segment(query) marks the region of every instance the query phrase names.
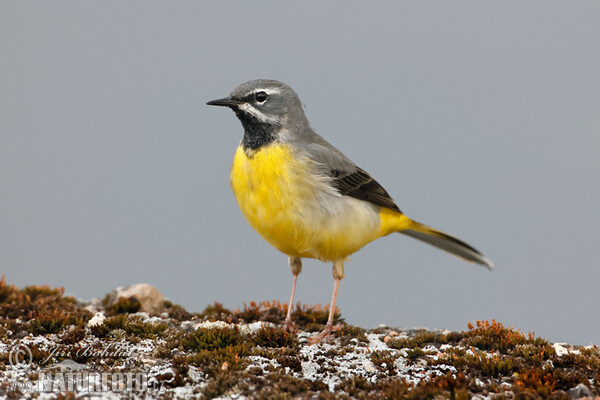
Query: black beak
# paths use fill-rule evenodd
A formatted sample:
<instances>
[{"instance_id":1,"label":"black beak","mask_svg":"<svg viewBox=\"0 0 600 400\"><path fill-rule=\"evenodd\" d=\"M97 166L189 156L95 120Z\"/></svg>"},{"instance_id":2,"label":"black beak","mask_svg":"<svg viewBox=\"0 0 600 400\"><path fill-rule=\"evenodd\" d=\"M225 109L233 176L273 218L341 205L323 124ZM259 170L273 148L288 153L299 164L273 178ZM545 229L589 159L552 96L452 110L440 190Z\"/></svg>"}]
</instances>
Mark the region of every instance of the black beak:
<instances>
[{"instance_id":1,"label":"black beak","mask_svg":"<svg viewBox=\"0 0 600 400\"><path fill-rule=\"evenodd\" d=\"M238 100L233 99L230 97L225 97L227 98L218 99L210 101L206 103L207 105L220 106L229 107L231 108L239 106L242 102Z\"/></svg>"}]
</instances>

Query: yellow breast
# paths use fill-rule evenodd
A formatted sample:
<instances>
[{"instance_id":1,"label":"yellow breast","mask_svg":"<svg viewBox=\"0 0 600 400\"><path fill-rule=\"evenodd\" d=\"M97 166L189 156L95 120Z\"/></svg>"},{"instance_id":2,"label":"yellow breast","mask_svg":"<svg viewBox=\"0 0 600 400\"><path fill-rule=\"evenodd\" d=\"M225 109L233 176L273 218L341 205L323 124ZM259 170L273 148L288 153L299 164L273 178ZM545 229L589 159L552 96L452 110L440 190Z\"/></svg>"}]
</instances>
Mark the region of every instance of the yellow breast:
<instances>
[{"instance_id":1,"label":"yellow breast","mask_svg":"<svg viewBox=\"0 0 600 400\"><path fill-rule=\"evenodd\" d=\"M307 157L297 154L287 145L274 143L259 149L248 155L240 145L235 155L231 171L231 185L242 213L254 229L275 248L290 256L315 258L327 261L342 260L371 241L389 232L389 224L381 220L377 208L366 202L338 194L329 184L329 178L318 175L315 163Z\"/></svg>"}]
</instances>

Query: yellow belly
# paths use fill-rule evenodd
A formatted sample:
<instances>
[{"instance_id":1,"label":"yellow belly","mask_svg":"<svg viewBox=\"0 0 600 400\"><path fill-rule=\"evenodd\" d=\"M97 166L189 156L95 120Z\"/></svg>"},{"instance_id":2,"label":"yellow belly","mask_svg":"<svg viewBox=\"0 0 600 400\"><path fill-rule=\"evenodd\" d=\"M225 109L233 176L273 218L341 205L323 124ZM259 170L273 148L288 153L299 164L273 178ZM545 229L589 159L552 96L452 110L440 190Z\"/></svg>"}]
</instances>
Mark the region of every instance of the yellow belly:
<instances>
[{"instance_id":1,"label":"yellow belly","mask_svg":"<svg viewBox=\"0 0 600 400\"><path fill-rule=\"evenodd\" d=\"M380 213L378 209L366 202L349 197L340 195L328 185L327 178L315 174L315 163L308 158L295 156L287 145L274 143L255 151L249 158L240 145L235 155L231 171L231 185L242 213L254 229L275 248L290 256L316 258L325 261L333 261L342 260L376 238L388 234L397 229L399 217L406 217L390 210L384 210Z\"/></svg>"}]
</instances>

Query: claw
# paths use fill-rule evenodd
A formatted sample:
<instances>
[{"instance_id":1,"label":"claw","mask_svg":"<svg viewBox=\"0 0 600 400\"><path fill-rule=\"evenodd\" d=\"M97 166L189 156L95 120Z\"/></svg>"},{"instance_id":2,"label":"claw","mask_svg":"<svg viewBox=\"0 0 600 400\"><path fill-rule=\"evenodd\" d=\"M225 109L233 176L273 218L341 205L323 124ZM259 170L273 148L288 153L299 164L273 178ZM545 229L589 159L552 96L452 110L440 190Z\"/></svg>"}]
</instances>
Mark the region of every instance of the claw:
<instances>
[{"instance_id":1,"label":"claw","mask_svg":"<svg viewBox=\"0 0 600 400\"><path fill-rule=\"evenodd\" d=\"M283 329L291 333L293 333L296 331L296 327L292 320L291 319L286 319L283 325Z\"/></svg>"},{"instance_id":2,"label":"claw","mask_svg":"<svg viewBox=\"0 0 600 400\"><path fill-rule=\"evenodd\" d=\"M329 342L330 341L331 333L339 330L342 328L341 325L336 325L334 326L328 322L322 332L317 335L310 338L308 338L308 343L312 345L312 344L316 344L320 342L325 338L327 338L327 342Z\"/></svg>"}]
</instances>

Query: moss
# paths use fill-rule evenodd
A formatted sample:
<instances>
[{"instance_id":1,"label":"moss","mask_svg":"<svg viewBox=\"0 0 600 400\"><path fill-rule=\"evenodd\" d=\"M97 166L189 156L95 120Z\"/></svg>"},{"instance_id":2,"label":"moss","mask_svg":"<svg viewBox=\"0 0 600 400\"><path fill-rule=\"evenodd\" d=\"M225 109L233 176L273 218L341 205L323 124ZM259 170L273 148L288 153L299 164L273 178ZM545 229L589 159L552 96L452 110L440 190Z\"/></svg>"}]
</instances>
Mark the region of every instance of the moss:
<instances>
[{"instance_id":1,"label":"moss","mask_svg":"<svg viewBox=\"0 0 600 400\"><path fill-rule=\"evenodd\" d=\"M492 377L508 376L514 371L513 362L510 358L505 357L495 354L489 357L483 355L480 353L473 356L469 355L467 356L471 362L470 367L480 370L482 375Z\"/></svg>"},{"instance_id":2,"label":"moss","mask_svg":"<svg viewBox=\"0 0 600 400\"><path fill-rule=\"evenodd\" d=\"M374 392L375 386L365 378L361 376L352 376L335 386L336 392L341 391L349 395L350 398L365 398L366 395L370 395L373 390Z\"/></svg>"},{"instance_id":3,"label":"moss","mask_svg":"<svg viewBox=\"0 0 600 400\"><path fill-rule=\"evenodd\" d=\"M493 319L492 322L486 321L476 321L476 326L469 324L469 331L463 332L465 336L463 340L461 340L461 344L467 347L475 347L482 350L494 350L504 352L514 349L518 345L532 344L537 346L547 344L546 340L535 337L534 333L529 333L528 337L518 330L511 328L507 328Z\"/></svg>"},{"instance_id":4,"label":"moss","mask_svg":"<svg viewBox=\"0 0 600 400\"><path fill-rule=\"evenodd\" d=\"M238 379L236 375L228 372L221 372L216 374L214 378L209 381L207 385L203 388L202 393L203 397L207 399L215 398L221 396L225 394L238 383Z\"/></svg>"},{"instance_id":5,"label":"moss","mask_svg":"<svg viewBox=\"0 0 600 400\"><path fill-rule=\"evenodd\" d=\"M581 382L591 387L596 387L590 382L600 382L600 355L597 347L578 349L578 353L574 352L558 357L552 357L552 363L554 367L553 374L557 384L556 389L567 390L575 386ZM600 391L596 390L595 393L600 395Z\"/></svg>"},{"instance_id":6,"label":"moss","mask_svg":"<svg viewBox=\"0 0 600 400\"><path fill-rule=\"evenodd\" d=\"M523 396L527 394L533 394L548 398L552 395L556 398L563 398L568 399L567 395L563 393L564 397L559 393L555 392L555 389L557 382L553 376L549 368L542 369L533 369L520 374L514 383L515 392Z\"/></svg>"},{"instance_id":7,"label":"moss","mask_svg":"<svg viewBox=\"0 0 600 400\"><path fill-rule=\"evenodd\" d=\"M186 334L181 341L182 348L197 353L188 357L187 361L201 368L206 373L211 376L216 376L224 367L228 370L234 370L243 368L246 364L241 358L248 355L253 347L252 342L246 341L237 329L221 328L213 328L211 329L202 329Z\"/></svg>"},{"instance_id":8,"label":"moss","mask_svg":"<svg viewBox=\"0 0 600 400\"><path fill-rule=\"evenodd\" d=\"M244 307L240 312L239 308L234 314L234 316L244 323L248 323L260 321L270 322L276 324L283 324L287 310L287 305L274 300L275 301L263 301L259 303L253 302L249 304L244 303Z\"/></svg>"},{"instance_id":9,"label":"moss","mask_svg":"<svg viewBox=\"0 0 600 400\"><path fill-rule=\"evenodd\" d=\"M3 276L0 280L0 306L3 316L3 325L7 326L6 330L10 330L13 334L26 330L35 335L58 333L67 326L74 325L83 326L93 316L90 312L76 305L76 300L72 297L64 296L64 288L51 288L47 285L39 286L30 286L20 289L13 285L7 285ZM28 324L12 324L8 321L17 319L28 322Z\"/></svg>"},{"instance_id":10,"label":"moss","mask_svg":"<svg viewBox=\"0 0 600 400\"><path fill-rule=\"evenodd\" d=\"M527 366L540 367L544 365L547 361L556 355L554 348L549 344L547 343L539 346L528 344L515 346L515 347L507 352L510 357L514 359L516 365L521 369Z\"/></svg>"},{"instance_id":11,"label":"moss","mask_svg":"<svg viewBox=\"0 0 600 400\"><path fill-rule=\"evenodd\" d=\"M247 342L239 344L210 350L200 350L186 358L186 362L199 368L210 377L214 377L222 371L226 370L230 373L234 371L238 371L244 369L249 362L244 358L249 355L253 346Z\"/></svg>"},{"instance_id":12,"label":"moss","mask_svg":"<svg viewBox=\"0 0 600 400\"><path fill-rule=\"evenodd\" d=\"M12 319L0 317L0 340L5 340L12 337L20 332L24 329L24 324L19 321Z\"/></svg>"},{"instance_id":13,"label":"moss","mask_svg":"<svg viewBox=\"0 0 600 400\"><path fill-rule=\"evenodd\" d=\"M215 302L214 304L206 307L203 312L199 315L201 319L211 320L213 321L218 320L227 322L231 322L232 312L224 307L221 303Z\"/></svg>"},{"instance_id":14,"label":"moss","mask_svg":"<svg viewBox=\"0 0 600 400\"><path fill-rule=\"evenodd\" d=\"M122 330L125 335L130 335L129 339L153 339L162 337L168 326L164 323L144 322L138 317L125 314L122 314L107 318L102 322L104 323L91 327L90 329L93 334L98 337L106 337L109 335L117 336L114 331Z\"/></svg>"},{"instance_id":15,"label":"moss","mask_svg":"<svg viewBox=\"0 0 600 400\"><path fill-rule=\"evenodd\" d=\"M423 347L427 345L456 344L464 338L465 335L454 332L446 334L438 332L434 332L424 331L426 332L421 332L414 336L410 337L404 337L395 339L389 342L388 346L395 349L413 349Z\"/></svg>"},{"instance_id":16,"label":"moss","mask_svg":"<svg viewBox=\"0 0 600 400\"><path fill-rule=\"evenodd\" d=\"M291 371L300 373L302 370L301 360L296 356L292 356L284 355L277 358L277 362L284 368L288 367Z\"/></svg>"},{"instance_id":17,"label":"moss","mask_svg":"<svg viewBox=\"0 0 600 400\"><path fill-rule=\"evenodd\" d=\"M115 303L106 306L105 308L107 315L127 314L131 314L139 312L141 308L141 303L134 297L132 296L128 298L123 297L119 298Z\"/></svg>"},{"instance_id":18,"label":"moss","mask_svg":"<svg viewBox=\"0 0 600 400\"><path fill-rule=\"evenodd\" d=\"M560 357L557 357L554 362L554 366L558 368L569 369L579 369L584 368L599 371L600 369L600 356L597 351L586 351L586 349L582 349L577 352L571 352Z\"/></svg>"},{"instance_id":19,"label":"moss","mask_svg":"<svg viewBox=\"0 0 600 400\"><path fill-rule=\"evenodd\" d=\"M104 338L108 336L110 332L110 328L103 323L101 324L94 325L90 327L90 332L96 337L100 338Z\"/></svg>"},{"instance_id":20,"label":"moss","mask_svg":"<svg viewBox=\"0 0 600 400\"><path fill-rule=\"evenodd\" d=\"M57 333L67 326L77 322L70 319L70 315L63 310L59 311L55 309L49 312L43 313L36 313L36 316L30 320L29 327L30 332L35 335L42 335L52 333Z\"/></svg>"},{"instance_id":21,"label":"moss","mask_svg":"<svg viewBox=\"0 0 600 400\"><path fill-rule=\"evenodd\" d=\"M281 399L304 398L334 399L466 399L476 394L489 398L566 398L568 391L580 383L589 386L594 394L600 394L597 385L600 380L600 353L597 348L570 347L569 353L559 357L551 344L542 339L496 322L479 321L463 332L442 333L423 330L407 332L411 337L397 338L388 343L389 350L369 352L367 333L377 333L391 338L389 327L369 331L344 323L335 334L335 346L316 347L313 359L320 363L320 374L337 374L338 360L361 346L377 369L374 382L359 376L349 377L341 381L334 392L330 392L325 384L319 380L311 381L302 377L302 362L310 358L301 354L303 347L294 335L281 329L287 306L276 301L252 302L232 312L218 303L207 307L202 314L191 314L182 307L166 302L167 317L162 323L148 322L138 315L131 315L137 305L126 301L115 307L102 324L87 328L85 324L91 315L77 304L74 299L64 296L62 288L52 289L47 286L31 286L21 289L0 280L0 305L4 314L0 319L0 338L8 344L26 336L57 333L46 338L65 350L51 361L67 358L107 371L123 368L123 359L106 357L98 364L98 357L77 356L77 351L84 343L100 351L108 343L115 343L114 338L122 338L134 343L144 338L154 339L154 350L148 357L173 368L156 377L167 389L193 384L204 398L226 395L237 395L252 399ZM417 361L426 368L452 365L457 371L445 375L428 377L416 385L397 378L394 363L406 351L410 360ZM241 334L236 328L188 331L190 324L177 322L199 319L223 320L231 323L269 321L279 327L264 327L253 334ZM299 329L315 331L322 329L328 317L327 306L303 306L297 304L292 316ZM31 344L34 363L42 363L50 354ZM190 368L199 370L207 384L200 386L189 378ZM7 353L1 353L0 369L5 369L9 362ZM257 365L256 355L276 362ZM436 357L427 357L429 345L436 347ZM139 360L127 359L131 366L140 367ZM340 314L336 313L336 323L343 321ZM105 340L92 340L91 335Z\"/></svg>"},{"instance_id":22,"label":"moss","mask_svg":"<svg viewBox=\"0 0 600 400\"><path fill-rule=\"evenodd\" d=\"M247 387L243 393L250 396L253 399L278 399L307 398L313 397L318 393L327 392L327 387L323 382L317 381L312 381L295 377L277 372L273 372L265 375L266 376L251 377L250 382L251 386Z\"/></svg>"},{"instance_id":23,"label":"moss","mask_svg":"<svg viewBox=\"0 0 600 400\"><path fill-rule=\"evenodd\" d=\"M181 341L182 346L187 350L195 351L219 349L237 345L243 342L243 338L237 329L221 328L213 328L211 329L199 329L184 336Z\"/></svg>"},{"instance_id":24,"label":"moss","mask_svg":"<svg viewBox=\"0 0 600 400\"><path fill-rule=\"evenodd\" d=\"M314 305L302 305L298 304L296 308L292 313L292 319L300 329L310 332L318 332L322 330L328 319L329 315L329 311L328 306L321 306L320 304ZM343 318L341 318L341 313L335 311L333 321L334 325L344 322Z\"/></svg>"},{"instance_id":25,"label":"moss","mask_svg":"<svg viewBox=\"0 0 600 400\"><path fill-rule=\"evenodd\" d=\"M62 334L60 338L61 344L66 345L73 345L78 343L84 339L88 333L86 329L80 326L75 326L70 329Z\"/></svg>"},{"instance_id":26,"label":"moss","mask_svg":"<svg viewBox=\"0 0 600 400\"><path fill-rule=\"evenodd\" d=\"M298 343L297 337L281 328L277 328L266 326L264 326L254 334L252 338L254 345L266 347L296 347Z\"/></svg>"},{"instance_id":27,"label":"moss","mask_svg":"<svg viewBox=\"0 0 600 400\"><path fill-rule=\"evenodd\" d=\"M416 361L420 358L425 356L426 354L422 349L417 347L417 348L408 349L406 352L407 353L407 357L411 362L415 362Z\"/></svg>"},{"instance_id":28,"label":"moss","mask_svg":"<svg viewBox=\"0 0 600 400\"><path fill-rule=\"evenodd\" d=\"M169 301L165 301L166 311L169 317L178 321L188 321L193 319L195 315L189 312L183 307L179 305L173 303Z\"/></svg>"},{"instance_id":29,"label":"moss","mask_svg":"<svg viewBox=\"0 0 600 400\"><path fill-rule=\"evenodd\" d=\"M244 303L243 308L232 311L223 307L221 303L215 303L207 307L203 312L198 315L201 319L210 320L218 320L233 323L249 323L259 321L270 322L274 324L283 324L287 310L287 304L279 302L275 301L268 301ZM316 305L302 305L298 303L292 313L292 318L298 329L313 332L317 332L322 330L328 319L329 312L328 306ZM334 323L339 324L344 321L339 312L334 313Z\"/></svg>"},{"instance_id":30,"label":"moss","mask_svg":"<svg viewBox=\"0 0 600 400\"><path fill-rule=\"evenodd\" d=\"M171 359L173 355L178 353L181 346L181 341L185 334L182 330L169 328L168 330L163 333L163 339L165 340L155 342L155 347L152 353L156 357L162 359Z\"/></svg>"},{"instance_id":31,"label":"moss","mask_svg":"<svg viewBox=\"0 0 600 400\"><path fill-rule=\"evenodd\" d=\"M456 375L449 373L448 374L436 377L430 381L422 381L417 385L407 394L406 399L432 399L440 397L442 398L459 399L468 399L471 397L468 390L466 376L460 373Z\"/></svg>"},{"instance_id":32,"label":"moss","mask_svg":"<svg viewBox=\"0 0 600 400\"><path fill-rule=\"evenodd\" d=\"M394 364L395 360L390 351L375 351L370 354L370 358L374 365L375 365L386 374L393 375L395 374Z\"/></svg>"},{"instance_id":33,"label":"moss","mask_svg":"<svg viewBox=\"0 0 600 400\"><path fill-rule=\"evenodd\" d=\"M552 373L553 378L556 382L555 387L558 390L567 391L581 383L582 383L589 387L593 387L593 386L590 380L582 371L576 370L567 370L555 369ZM593 382L597 382L595 378Z\"/></svg>"},{"instance_id":34,"label":"moss","mask_svg":"<svg viewBox=\"0 0 600 400\"><path fill-rule=\"evenodd\" d=\"M378 385L385 399L395 400L400 399L405 399L409 396L409 392L413 385L412 385L401 379L388 378L378 381Z\"/></svg>"},{"instance_id":35,"label":"moss","mask_svg":"<svg viewBox=\"0 0 600 400\"><path fill-rule=\"evenodd\" d=\"M356 339L360 345L361 344L368 343L368 340L366 334L367 331L365 329L347 324L341 324L341 329L335 332L339 340L341 346L346 346L350 344L352 339Z\"/></svg>"},{"instance_id":36,"label":"moss","mask_svg":"<svg viewBox=\"0 0 600 400\"><path fill-rule=\"evenodd\" d=\"M41 349L38 345L34 344L29 344L28 347L31 352L31 360L34 365L38 365L43 366L44 362L49 358L50 354L47 350ZM11 365L9 360L10 352L0 352L0 365L6 367Z\"/></svg>"}]
</instances>

